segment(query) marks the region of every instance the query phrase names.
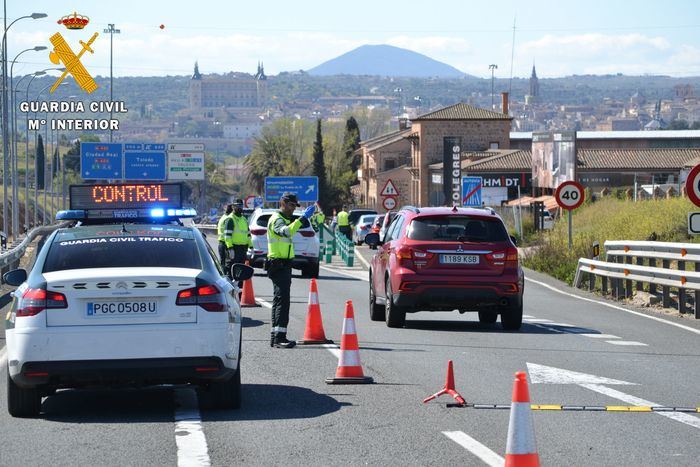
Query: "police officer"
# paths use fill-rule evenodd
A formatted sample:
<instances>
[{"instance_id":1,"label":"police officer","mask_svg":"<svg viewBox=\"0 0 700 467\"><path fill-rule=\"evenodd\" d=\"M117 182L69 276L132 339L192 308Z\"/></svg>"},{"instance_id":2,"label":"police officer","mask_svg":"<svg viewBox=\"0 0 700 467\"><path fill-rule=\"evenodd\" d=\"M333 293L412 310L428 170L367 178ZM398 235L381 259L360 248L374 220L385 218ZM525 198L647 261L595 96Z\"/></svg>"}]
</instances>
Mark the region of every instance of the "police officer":
<instances>
[{"instance_id":1,"label":"police officer","mask_svg":"<svg viewBox=\"0 0 700 467\"><path fill-rule=\"evenodd\" d=\"M233 212L233 204L228 204L225 210L225 214L219 219L217 227L218 237L218 251L221 264L225 271L228 271L227 267L228 259L228 249L231 242L233 231L233 226L230 221L230 217Z\"/></svg>"},{"instance_id":2,"label":"police officer","mask_svg":"<svg viewBox=\"0 0 700 467\"><path fill-rule=\"evenodd\" d=\"M280 200L280 210L270 217L267 227L268 253L266 265L268 276L273 282L274 296L272 310L271 347L284 348L293 348L297 343L287 339L287 326L289 321L290 293L292 274L292 261L294 257L293 236L301 228L310 226L309 218L314 214L315 206L309 206L298 220L291 220L295 208L299 206L296 195L292 193L284 192Z\"/></svg>"},{"instance_id":3,"label":"police officer","mask_svg":"<svg viewBox=\"0 0 700 467\"><path fill-rule=\"evenodd\" d=\"M246 254L249 247L252 247L252 241L249 229L249 225L247 220L243 213L243 206L244 204L242 199L237 199L233 204L233 211L230 216L232 223L232 228L231 245L228 249L230 261L229 269L234 264L241 263L245 263L246 259ZM238 285L243 286L242 283Z\"/></svg>"},{"instance_id":4,"label":"police officer","mask_svg":"<svg viewBox=\"0 0 700 467\"><path fill-rule=\"evenodd\" d=\"M337 215L337 221L338 229L341 233L345 235L348 240L352 240L352 231L349 222L349 215L347 211L347 207L343 206L341 211Z\"/></svg>"}]
</instances>

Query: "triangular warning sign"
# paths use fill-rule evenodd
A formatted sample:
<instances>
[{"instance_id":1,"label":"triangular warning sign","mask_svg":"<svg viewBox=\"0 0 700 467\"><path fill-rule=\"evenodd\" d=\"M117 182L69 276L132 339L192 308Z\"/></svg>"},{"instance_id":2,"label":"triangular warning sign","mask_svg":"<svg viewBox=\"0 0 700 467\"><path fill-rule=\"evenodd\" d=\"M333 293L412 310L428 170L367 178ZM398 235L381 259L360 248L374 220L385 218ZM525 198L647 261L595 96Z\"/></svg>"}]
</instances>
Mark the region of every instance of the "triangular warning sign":
<instances>
[{"instance_id":1,"label":"triangular warning sign","mask_svg":"<svg viewBox=\"0 0 700 467\"><path fill-rule=\"evenodd\" d=\"M394 184L391 179L388 179L385 185L380 194L380 196L398 196L399 194L398 190Z\"/></svg>"}]
</instances>

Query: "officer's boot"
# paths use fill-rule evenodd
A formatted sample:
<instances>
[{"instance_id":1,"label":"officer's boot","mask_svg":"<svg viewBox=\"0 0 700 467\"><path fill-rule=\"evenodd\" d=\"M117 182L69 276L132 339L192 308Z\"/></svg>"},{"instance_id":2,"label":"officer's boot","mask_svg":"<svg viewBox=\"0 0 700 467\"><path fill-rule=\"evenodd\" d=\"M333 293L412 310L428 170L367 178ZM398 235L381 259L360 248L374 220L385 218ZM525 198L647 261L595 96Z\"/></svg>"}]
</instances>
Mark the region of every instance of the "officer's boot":
<instances>
[{"instance_id":1,"label":"officer's boot","mask_svg":"<svg viewBox=\"0 0 700 467\"><path fill-rule=\"evenodd\" d=\"M287 333L278 333L276 338L275 340L274 347L279 348L292 348L296 345L296 341L292 340L291 341L287 339L286 334Z\"/></svg>"}]
</instances>

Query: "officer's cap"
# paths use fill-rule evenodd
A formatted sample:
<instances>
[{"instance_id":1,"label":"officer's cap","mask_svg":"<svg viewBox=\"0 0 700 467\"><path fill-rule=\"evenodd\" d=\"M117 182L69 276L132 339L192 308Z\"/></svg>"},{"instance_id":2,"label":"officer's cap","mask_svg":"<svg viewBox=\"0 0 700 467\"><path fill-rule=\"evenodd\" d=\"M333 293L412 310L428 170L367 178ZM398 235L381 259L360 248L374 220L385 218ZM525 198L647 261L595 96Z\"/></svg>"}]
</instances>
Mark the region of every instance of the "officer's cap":
<instances>
[{"instance_id":1,"label":"officer's cap","mask_svg":"<svg viewBox=\"0 0 700 467\"><path fill-rule=\"evenodd\" d=\"M239 198L235 200L233 204L234 207L238 207L242 208L244 205L244 203L242 199Z\"/></svg>"},{"instance_id":2,"label":"officer's cap","mask_svg":"<svg viewBox=\"0 0 700 467\"><path fill-rule=\"evenodd\" d=\"M296 205L297 206L299 206L299 203L297 197L295 193L288 192L284 192L281 197L280 200L288 203L292 203Z\"/></svg>"}]
</instances>

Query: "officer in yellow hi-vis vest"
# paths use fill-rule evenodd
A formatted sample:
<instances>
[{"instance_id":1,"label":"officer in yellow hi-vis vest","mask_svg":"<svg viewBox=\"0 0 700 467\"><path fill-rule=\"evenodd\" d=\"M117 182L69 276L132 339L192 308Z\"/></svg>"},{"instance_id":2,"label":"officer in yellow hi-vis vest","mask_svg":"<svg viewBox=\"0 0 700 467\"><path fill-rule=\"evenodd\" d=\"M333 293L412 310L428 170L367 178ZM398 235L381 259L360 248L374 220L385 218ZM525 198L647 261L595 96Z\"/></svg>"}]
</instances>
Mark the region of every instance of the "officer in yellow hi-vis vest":
<instances>
[{"instance_id":1,"label":"officer in yellow hi-vis vest","mask_svg":"<svg viewBox=\"0 0 700 467\"><path fill-rule=\"evenodd\" d=\"M352 240L352 230L349 221L349 215L346 206L343 206L341 211L337 215L337 224L339 232L345 235L348 240Z\"/></svg>"},{"instance_id":2,"label":"officer in yellow hi-vis vest","mask_svg":"<svg viewBox=\"0 0 700 467\"><path fill-rule=\"evenodd\" d=\"M246 260L246 255L249 247L252 247L252 239L250 234L248 221L243 214L243 200L239 198L233 204L233 211L230 217L232 222L232 230L231 243L228 247L230 263L228 267L238 263L244 264ZM242 286L242 281L239 285Z\"/></svg>"},{"instance_id":3,"label":"officer in yellow hi-vis vest","mask_svg":"<svg viewBox=\"0 0 700 467\"><path fill-rule=\"evenodd\" d=\"M268 252L266 266L268 277L272 280L274 295L272 309L271 332L270 347L285 348L291 348L297 345L295 341L287 339L287 328L289 320L290 294L292 275L292 262L294 258L293 235L302 227L310 226L309 219L315 211L315 206L309 206L297 221L292 218L295 208L299 206L296 194L284 192L280 200L280 210L272 215L268 221L267 230Z\"/></svg>"},{"instance_id":4,"label":"officer in yellow hi-vis vest","mask_svg":"<svg viewBox=\"0 0 700 467\"><path fill-rule=\"evenodd\" d=\"M317 233L325 222L325 216L321 209L320 205L316 202L316 211L311 218L311 222L312 226Z\"/></svg>"},{"instance_id":5,"label":"officer in yellow hi-vis vest","mask_svg":"<svg viewBox=\"0 0 700 467\"><path fill-rule=\"evenodd\" d=\"M218 249L221 265L227 273L228 252L227 239L229 244L233 233L232 227L228 222L233 211L233 205L229 203L226 207L225 214L219 219L217 227L218 237Z\"/></svg>"}]
</instances>

